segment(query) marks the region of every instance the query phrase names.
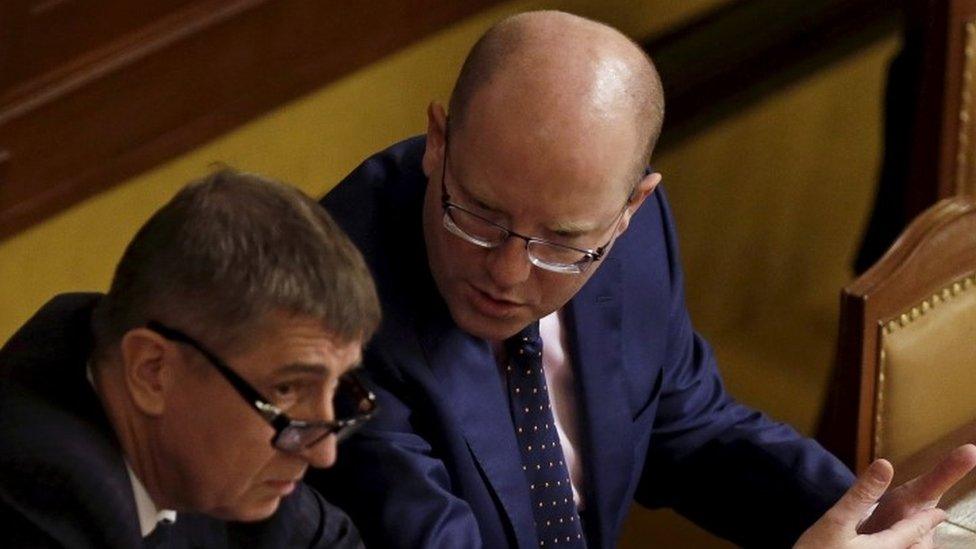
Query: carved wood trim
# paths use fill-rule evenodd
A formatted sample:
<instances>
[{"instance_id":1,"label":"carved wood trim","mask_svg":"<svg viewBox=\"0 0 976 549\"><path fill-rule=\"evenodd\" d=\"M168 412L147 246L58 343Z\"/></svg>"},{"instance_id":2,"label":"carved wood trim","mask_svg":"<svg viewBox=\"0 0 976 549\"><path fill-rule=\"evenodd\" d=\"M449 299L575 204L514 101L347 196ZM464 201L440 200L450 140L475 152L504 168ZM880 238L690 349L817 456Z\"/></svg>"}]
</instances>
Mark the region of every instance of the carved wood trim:
<instances>
[{"instance_id":1,"label":"carved wood trim","mask_svg":"<svg viewBox=\"0 0 976 549\"><path fill-rule=\"evenodd\" d=\"M973 108L974 83L973 79L976 74L976 18L964 23L965 33L965 40L963 45L964 57L961 81L960 104L958 111L958 138L956 146L956 166L954 194L976 194L976 163L972 157L976 149L976 136L973 131L976 126L973 119L976 114Z\"/></svg>"},{"instance_id":2,"label":"carved wood trim","mask_svg":"<svg viewBox=\"0 0 976 549\"><path fill-rule=\"evenodd\" d=\"M976 123L973 119L974 83L965 81L968 73L970 80L976 69L973 58L974 39L970 25L976 21L976 3L972 0L912 0L919 6L914 13L924 18L924 72L921 77L921 91L919 107L912 134L918 136L913 146L912 161L906 196L906 213L910 216L917 215L937 200L953 196L969 185L968 181L976 168L973 157L973 147L976 142Z\"/></svg>"}]
</instances>

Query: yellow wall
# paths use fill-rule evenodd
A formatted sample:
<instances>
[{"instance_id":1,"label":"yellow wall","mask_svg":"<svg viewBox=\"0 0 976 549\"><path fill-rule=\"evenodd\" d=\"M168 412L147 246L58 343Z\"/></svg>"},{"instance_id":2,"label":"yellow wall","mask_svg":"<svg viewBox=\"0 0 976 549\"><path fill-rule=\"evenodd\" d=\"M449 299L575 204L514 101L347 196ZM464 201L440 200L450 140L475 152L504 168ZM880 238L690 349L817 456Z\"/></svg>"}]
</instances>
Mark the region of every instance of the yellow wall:
<instances>
[{"instance_id":1,"label":"yellow wall","mask_svg":"<svg viewBox=\"0 0 976 549\"><path fill-rule=\"evenodd\" d=\"M728 385L737 396L809 431L820 400L833 343L838 288L848 280L847 266L866 215L879 157L881 88L884 64L897 44L889 39L736 114L654 160L663 173L679 225L686 273L689 307L698 326L715 344ZM142 222L184 183L207 173L215 160L291 182L318 197L368 155L402 137L423 131L426 102L446 99L466 50L491 22L512 13L540 7L557 7L606 21L636 37L644 37L727 0L577 0L511 2L465 21L272 112L200 148L122 184L0 244L0 342L5 339L50 296L66 290L105 290L120 252ZM628 521L622 547L671 546L724 546L668 513L639 510Z\"/></svg>"},{"instance_id":2,"label":"yellow wall","mask_svg":"<svg viewBox=\"0 0 976 549\"><path fill-rule=\"evenodd\" d=\"M851 264L870 211L881 157L882 99L886 66L899 44L893 36L814 75L721 122L682 146L668 151L656 163L663 170L680 231L690 308L697 327L709 336L717 350L727 382L739 396L809 432L832 356L840 288L851 280ZM754 378L742 374L747 367L758 373Z\"/></svg>"}]
</instances>

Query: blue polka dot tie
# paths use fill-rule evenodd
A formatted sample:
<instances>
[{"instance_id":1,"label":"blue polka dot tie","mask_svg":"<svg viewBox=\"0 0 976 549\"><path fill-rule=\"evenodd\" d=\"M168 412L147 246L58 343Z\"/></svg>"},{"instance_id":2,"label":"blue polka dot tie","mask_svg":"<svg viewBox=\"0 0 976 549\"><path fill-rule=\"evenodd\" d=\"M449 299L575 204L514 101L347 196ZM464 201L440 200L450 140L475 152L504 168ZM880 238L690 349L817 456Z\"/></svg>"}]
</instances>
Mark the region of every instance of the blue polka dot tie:
<instances>
[{"instance_id":1,"label":"blue polka dot tie","mask_svg":"<svg viewBox=\"0 0 976 549\"><path fill-rule=\"evenodd\" d=\"M504 342L510 363L506 368L512 415L522 459L522 466L528 481L539 547L585 547L580 521L573 498L571 483L554 421L542 363L542 344L537 321Z\"/></svg>"}]
</instances>

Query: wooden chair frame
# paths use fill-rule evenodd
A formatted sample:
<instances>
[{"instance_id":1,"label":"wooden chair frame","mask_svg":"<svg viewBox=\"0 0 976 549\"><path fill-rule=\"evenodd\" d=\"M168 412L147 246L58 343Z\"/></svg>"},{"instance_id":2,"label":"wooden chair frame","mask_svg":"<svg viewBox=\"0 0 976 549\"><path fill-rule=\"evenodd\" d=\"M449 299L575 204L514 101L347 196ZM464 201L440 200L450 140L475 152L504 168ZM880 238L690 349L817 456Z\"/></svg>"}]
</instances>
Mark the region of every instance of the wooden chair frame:
<instances>
[{"instance_id":1,"label":"wooden chair frame","mask_svg":"<svg viewBox=\"0 0 976 549\"><path fill-rule=\"evenodd\" d=\"M876 424L881 334L889 322L903 321L921 313L926 304L941 298L944 290L951 292L953 283L962 281L976 272L976 199L966 195L942 200L914 220L887 252L875 265L842 291L836 376L825 419L823 443L857 471L863 471L876 456Z\"/></svg>"}]
</instances>

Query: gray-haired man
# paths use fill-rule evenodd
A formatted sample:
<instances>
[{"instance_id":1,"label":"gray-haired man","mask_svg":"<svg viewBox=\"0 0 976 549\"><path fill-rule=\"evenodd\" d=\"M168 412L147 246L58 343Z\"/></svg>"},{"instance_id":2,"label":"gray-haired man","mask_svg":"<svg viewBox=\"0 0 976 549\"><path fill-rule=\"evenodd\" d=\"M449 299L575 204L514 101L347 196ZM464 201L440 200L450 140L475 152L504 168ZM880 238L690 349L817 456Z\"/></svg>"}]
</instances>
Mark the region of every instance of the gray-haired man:
<instances>
[{"instance_id":1,"label":"gray-haired man","mask_svg":"<svg viewBox=\"0 0 976 549\"><path fill-rule=\"evenodd\" d=\"M6 525L0 537L16 546L119 547L158 546L359 547L359 536L347 517L299 481L308 467L329 467L335 460L337 439L372 415L373 396L360 385L351 371L360 363L361 347L378 325L379 309L374 287L362 257L324 211L296 189L251 175L222 171L184 189L149 220L126 249L108 294L59 295L41 309L0 351L0 522Z\"/></svg>"}]
</instances>

